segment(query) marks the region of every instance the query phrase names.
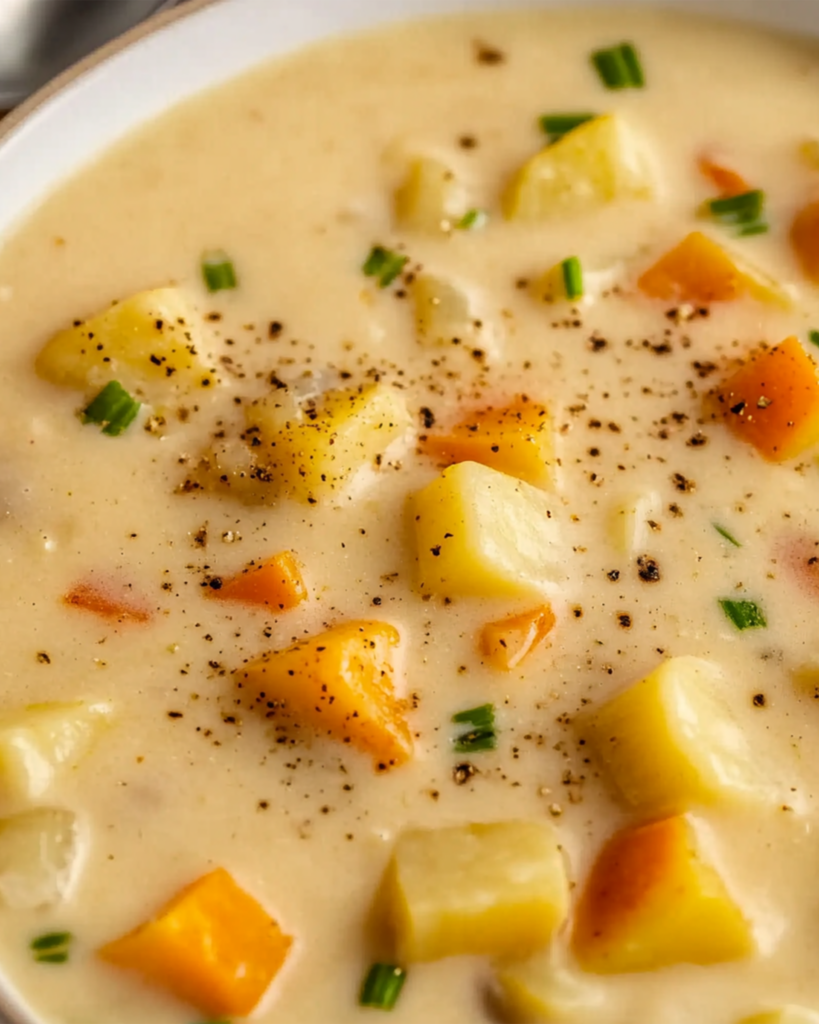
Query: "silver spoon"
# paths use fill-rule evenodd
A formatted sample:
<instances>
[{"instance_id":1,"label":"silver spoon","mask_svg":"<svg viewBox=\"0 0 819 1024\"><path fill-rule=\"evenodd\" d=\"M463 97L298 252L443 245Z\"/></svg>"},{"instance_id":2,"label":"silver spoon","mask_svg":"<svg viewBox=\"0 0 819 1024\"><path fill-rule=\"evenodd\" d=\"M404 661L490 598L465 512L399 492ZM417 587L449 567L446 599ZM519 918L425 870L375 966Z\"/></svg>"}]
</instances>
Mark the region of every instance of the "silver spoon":
<instances>
[{"instance_id":1,"label":"silver spoon","mask_svg":"<svg viewBox=\"0 0 819 1024\"><path fill-rule=\"evenodd\" d=\"M0 0L0 110L12 107L68 66L157 11L171 6L179 0Z\"/></svg>"}]
</instances>

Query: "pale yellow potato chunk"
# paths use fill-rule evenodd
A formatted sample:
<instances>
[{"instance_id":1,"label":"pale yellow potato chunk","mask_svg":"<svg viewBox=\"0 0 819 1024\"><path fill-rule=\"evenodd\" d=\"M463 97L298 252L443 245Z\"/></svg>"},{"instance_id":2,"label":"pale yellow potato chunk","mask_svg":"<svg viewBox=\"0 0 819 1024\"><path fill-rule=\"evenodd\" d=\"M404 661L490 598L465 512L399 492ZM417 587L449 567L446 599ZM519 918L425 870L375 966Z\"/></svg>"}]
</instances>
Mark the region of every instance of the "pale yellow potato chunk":
<instances>
[{"instance_id":1,"label":"pale yellow potato chunk","mask_svg":"<svg viewBox=\"0 0 819 1024\"><path fill-rule=\"evenodd\" d=\"M510 219L532 221L542 220L563 214L590 211L613 200L651 198L655 190L649 164L640 142L625 123L616 115L606 115L592 120L571 131L527 161L514 177L504 197L504 213Z\"/></svg>"},{"instance_id":2,"label":"pale yellow potato chunk","mask_svg":"<svg viewBox=\"0 0 819 1024\"><path fill-rule=\"evenodd\" d=\"M652 540L660 530L663 516L663 500L658 492L648 491L626 497L616 503L611 510L608 517L609 536L618 553L634 558L647 553L650 549Z\"/></svg>"},{"instance_id":3,"label":"pale yellow potato chunk","mask_svg":"<svg viewBox=\"0 0 819 1024\"><path fill-rule=\"evenodd\" d=\"M568 914L569 894L564 861L555 829L548 823L539 821L509 821L425 830L407 830L399 836L386 876L382 895L399 962L429 961L445 957L470 954L503 957L523 956L546 944Z\"/></svg>"},{"instance_id":4,"label":"pale yellow potato chunk","mask_svg":"<svg viewBox=\"0 0 819 1024\"><path fill-rule=\"evenodd\" d=\"M419 588L422 592L452 596L508 596L540 594L563 575L564 552L554 498L520 480L475 462L461 462L448 468L435 480L413 497L412 509L416 539Z\"/></svg>"},{"instance_id":5,"label":"pale yellow potato chunk","mask_svg":"<svg viewBox=\"0 0 819 1024\"><path fill-rule=\"evenodd\" d=\"M598 1019L598 1015L604 1000L603 990L599 983L588 975L556 963L553 950L538 952L526 959L498 964L495 969L495 980L501 1003L508 1017L514 1020L550 1024L587 1024Z\"/></svg>"},{"instance_id":6,"label":"pale yellow potato chunk","mask_svg":"<svg viewBox=\"0 0 819 1024\"><path fill-rule=\"evenodd\" d=\"M178 390L210 387L216 383L215 372L204 365L200 357L201 329L199 322L181 291L171 286L142 292L112 305L109 309L56 334L45 346L36 358L35 369L41 377L56 384L84 390L99 388L114 378L126 387L145 386L150 394L165 394Z\"/></svg>"},{"instance_id":7,"label":"pale yellow potato chunk","mask_svg":"<svg viewBox=\"0 0 819 1024\"><path fill-rule=\"evenodd\" d=\"M612 781L626 802L652 815L684 810L693 805L726 803L736 801L768 801L776 798L776 791L760 768L758 754L752 750L723 695L727 685L717 665L694 657L675 657L663 662L658 668L598 708L580 725L581 731L607 769Z\"/></svg>"},{"instance_id":8,"label":"pale yellow potato chunk","mask_svg":"<svg viewBox=\"0 0 819 1024\"><path fill-rule=\"evenodd\" d=\"M428 157L419 157L412 161L405 180L395 195L395 211L397 223L401 228L430 233L448 233L465 212L466 200L464 187L452 170L439 160Z\"/></svg>"},{"instance_id":9,"label":"pale yellow potato chunk","mask_svg":"<svg viewBox=\"0 0 819 1024\"><path fill-rule=\"evenodd\" d=\"M442 277L421 273L415 279L412 287L415 306L417 340L422 345L428 347L459 345L470 351L484 344L487 333L485 322L473 313L467 293L460 287Z\"/></svg>"},{"instance_id":10,"label":"pale yellow potato chunk","mask_svg":"<svg viewBox=\"0 0 819 1024\"><path fill-rule=\"evenodd\" d=\"M819 1012L794 1005L788 1005L778 1009L762 1012L742 1019L738 1024L819 1024Z\"/></svg>"},{"instance_id":11,"label":"pale yellow potato chunk","mask_svg":"<svg viewBox=\"0 0 819 1024\"><path fill-rule=\"evenodd\" d=\"M87 703L79 701L68 703L46 703L33 705L3 716L0 720L0 792L14 799L29 800L40 797L48 791L58 773L76 766L90 750L94 741L109 722L112 714L110 705L103 703Z\"/></svg>"},{"instance_id":12,"label":"pale yellow potato chunk","mask_svg":"<svg viewBox=\"0 0 819 1024\"><path fill-rule=\"evenodd\" d=\"M67 810L44 808L38 808L0 820L0 901L11 909L31 909L50 906L59 902L67 896L80 856L80 844L75 814Z\"/></svg>"}]
</instances>

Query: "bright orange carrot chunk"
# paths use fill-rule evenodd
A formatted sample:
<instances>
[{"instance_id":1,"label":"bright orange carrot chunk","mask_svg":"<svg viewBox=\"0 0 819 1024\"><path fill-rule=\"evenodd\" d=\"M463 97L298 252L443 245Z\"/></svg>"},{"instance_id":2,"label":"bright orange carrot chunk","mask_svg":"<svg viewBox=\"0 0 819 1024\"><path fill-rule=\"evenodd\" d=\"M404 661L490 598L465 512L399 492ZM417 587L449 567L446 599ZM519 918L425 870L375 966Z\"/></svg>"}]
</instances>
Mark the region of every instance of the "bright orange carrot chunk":
<instances>
[{"instance_id":1,"label":"bright orange carrot chunk","mask_svg":"<svg viewBox=\"0 0 819 1024\"><path fill-rule=\"evenodd\" d=\"M209 1016L245 1016L251 1012L284 962L292 941L254 898L238 886L226 869L219 868L182 889L154 918L124 936L101 947L97 954L109 963L138 971L151 982L163 987Z\"/></svg>"},{"instance_id":2,"label":"bright orange carrot chunk","mask_svg":"<svg viewBox=\"0 0 819 1024\"><path fill-rule=\"evenodd\" d=\"M507 406L491 407L478 411L461 421L445 434L431 434L421 439L422 450L446 466L461 462L477 462L523 480L537 486L548 482L552 452L551 421L547 408L525 396L518 396Z\"/></svg>"},{"instance_id":3,"label":"bright orange carrot chunk","mask_svg":"<svg viewBox=\"0 0 819 1024\"><path fill-rule=\"evenodd\" d=\"M715 394L720 410L728 426L736 436L752 444L766 460L778 462L792 458L819 441L819 387L815 365L795 337L790 337L774 348L764 351L744 365L722 384Z\"/></svg>"},{"instance_id":4,"label":"bright orange carrot chunk","mask_svg":"<svg viewBox=\"0 0 819 1024\"><path fill-rule=\"evenodd\" d=\"M291 609L307 598L307 590L302 577L300 566L293 552L284 551L266 560L252 563L235 576L222 580L220 587L211 591L215 597L252 604L268 606L282 611Z\"/></svg>"},{"instance_id":5,"label":"bright orange carrot chunk","mask_svg":"<svg viewBox=\"0 0 819 1024\"><path fill-rule=\"evenodd\" d=\"M815 283L819 283L819 199L809 203L798 212L792 224L790 236L792 247L806 277Z\"/></svg>"},{"instance_id":6,"label":"bright orange carrot chunk","mask_svg":"<svg viewBox=\"0 0 819 1024\"><path fill-rule=\"evenodd\" d=\"M684 816L677 816L617 832L605 845L591 871L576 912L573 946L582 968L599 973L616 973L651 970L681 962L706 964L737 959L753 954L755 945L750 924L727 891L716 869L703 858L694 829Z\"/></svg>"},{"instance_id":7,"label":"bright orange carrot chunk","mask_svg":"<svg viewBox=\"0 0 819 1024\"><path fill-rule=\"evenodd\" d=\"M265 711L294 720L297 725L307 725L321 733L370 753L381 770L405 762L412 754L412 742L402 703L394 694L395 651L401 637L394 626L381 621L354 621L341 624L282 650L266 653L236 673L238 686L249 693Z\"/></svg>"},{"instance_id":8,"label":"bright orange carrot chunk","mask_svg":"<svg viewBox=\"0 0 819 1024\"><path fill-rule=\"evenodd\" d=\"M639 278L637 284L641 291L649 297L675 302L686 302L703 305L716 301L732 301L747 293L749 289L745 276L728 254L715 242L703 233L695 231L663 256Z\"/></svg>"},{"instance_id":9,"label":"bright orange carrot chunk","mask_svg":"<svg viewBox=\"0 0 819 1024\"><path fill-rule=\"evenodd\" d=\"M77 584L62 598L66 604L88 611L108 619L115 619L119 621L148 622L151 616L148 610L126 599L117 597L98 583L89 581Z\"/></svg>"},{"instance_id":10,"label":"bright orange carrot chunk","mask_svg":"<svg viewBox=\"0 0 819 1024\"><path fill-rule=\"evenodd\" d=\"M555 617L550 606L546 604L529 611L499 621L486 624L480 633L480 650L493 666L502 670L511 670L523 661L545 638L554 626Z\"/></svg>"},{"instance_id":11,"label":"bright orange carrot chunk","mask_svg":"<svg viewBox=\"0 0 819 1024\"><path fill-rule=\"evenodd\" d=\"M698 167L700 171L715 187L718 191L720 196L726 198L743 194L751 190L751 185L738 173L721 165L706 155L701 155L698 160Z\"/></svg>"}]
</instances>

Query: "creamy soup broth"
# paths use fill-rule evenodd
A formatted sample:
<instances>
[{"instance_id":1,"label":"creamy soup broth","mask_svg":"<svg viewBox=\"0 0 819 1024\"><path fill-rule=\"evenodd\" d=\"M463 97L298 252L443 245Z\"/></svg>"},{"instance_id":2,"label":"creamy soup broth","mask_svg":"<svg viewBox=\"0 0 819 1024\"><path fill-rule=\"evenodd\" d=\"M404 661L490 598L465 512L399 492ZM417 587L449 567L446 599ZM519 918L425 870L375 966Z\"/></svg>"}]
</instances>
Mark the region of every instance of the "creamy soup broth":
<instances>
[{"instance_id":1,"label":"creamy soup broth","mask_svg":"<svg viewBox=\"0 0 819 1024\"><path fill-rule=\"evenodd\" d=\"M689 964L595 979L606 995L593 1020L650 1024L732 1023L745 1014L793 1002L819 1008L814 777L819 712L793 672L815 655L816 593L778 554L778 544L819 538L819 474L813 452L771 463L702 410L708 391L759 345L819 328L819 299L788 246L788 224L816 187L817 173L799 159L799 146L815 129L819 66L814 47L745 28L661 12L597 11L462 15L329 42L260 69L172 110L105 153L28 214L0 251L0 384L5 421L1 463L5 707L75 699L110 702L114 721L76 768L58 774L40 804L74 810L83 828L85 859L67 899L45 910L3 909L0 954L8 974L47 1022L191 1024L205 1015L132 972L101 962L94 950L149 918L190 880L223 865L296 941L256 1018L298 1024L367 1019L357 993L370 962L387 958L370 916L380 878L401 829L523 818L555 824L576 898L603 843L616 829L641 819L617 795L574 720L673 656L696 655L723 666L728 704L780 795L770 806L693 808L713 862L756 932L757 955L708 967ZM524 596L421 598L408 497L441 474L440 464L416 450L417 438L521 392L548 406L556 458L549 490L562 527L562 580L548 593L557 621L546 642L513 672L496 671L475 645L481 625L538 603ZM329 501L247 503L227 493L183 489L218 426L239 434L243 404L270 392L271 371L302 395L379 378L405 398L413 425L382 461ZM406 764L378 773L368 755L303 728L285 733L238 690L231 674L248 660L348 619L383 619L399 628L414 755ZM207 366L217 369L219 384L166 402L164 426L108 437L76 416L94 395L39 379L33 359L53 333L142 289L177 284L196 306ZM568 110L623 116L648 150L656 194L534 223L504 220L499 198L515 170L545 144L538 117ZM769 233L739 239L715 222L703 230L794 289L791 309L746 299L710 305L708 315L666 315L680 304L648 300L634 286L640 273L702 222L697 208L716 194L695 163L708 150L766 191ZM406 252L411 262L470 284L482 308L485 353L420 346L408 287L381 288L360 269L374 243ZM455 1023L491 1020L489 960L465 957L411 965L393 1019ZM396 225L393 198L413 155L437 156L463 180L469 207L489 212L485 227L430 235ZM288 548L299 555L309 599L285 614L214 599L207 582ZM151 614L149 622L120 623L65 604L60 598L92 572L122 581ZM524 284L572 253L614 283L580 303L544 304ZM643 60L646 88L606 91L588 60L591 50L632 39ZM498 749L468 756L452 753L452 714L488 702L495 704ZM653 492L659 500L645 551L617 549L610 526L619 504ZM201 281L200 256L220 248L234 260L239 287L209 295ZM738 632L716 602L735 593L764 605L767 628ZM35 963L28 944L34 935L59 929L75 936L66 964ZM635 556L650 554L660 579L642 580ZM736 548L713 528L716 521L743 543ZM466 760L477 774L455 779Z\"/></svg>"}]
</instances>

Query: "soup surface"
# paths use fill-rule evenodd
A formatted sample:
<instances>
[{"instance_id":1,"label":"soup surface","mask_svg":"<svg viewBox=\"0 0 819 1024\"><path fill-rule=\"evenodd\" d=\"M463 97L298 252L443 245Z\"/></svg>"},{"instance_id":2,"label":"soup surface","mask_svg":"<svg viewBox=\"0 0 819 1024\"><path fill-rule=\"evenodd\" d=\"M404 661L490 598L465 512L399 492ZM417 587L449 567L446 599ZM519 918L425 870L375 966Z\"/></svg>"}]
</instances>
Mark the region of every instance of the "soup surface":
<instances>
[{"instance_id":1,"label":"soup surface","mask_svg":"<svg viewBox=\"0 0 819 1024\"><path fill-rule=\"evenodd\" d=\"M0 955L5 969L46 1022L128 1024L228 1019L250 1009L212 995L219 966L196 960L203 923L191 925L189 964L159 927L140 953L108 945L159 913L183 887L221 867L294 941L264 933L262 975L276 943L285 963L253 1014L290 1024L366 1020L360 984L374 961L407 969L395 1021L476 1022L523 1010L542 1019L679 1024L729 1022L794 1003L819 1011L816 803L819 569L818 399L809 333L819 322L811 249L819 63L814 47L736 26L661 12L611 11L458 16L331 42L263 68L174 110L120 144L44 201L0 251L0 383L6 426L0 453L4 647L2 790ZM533 823L560 856L527 864L517 842L493 861L474 832L484 883L457 903L476 865L467 858L424 909L440 947L427 957L420 916L398 942L381 928L382 875L405 831L504 821ZM530 870L570 889L570 909L541 895L480 917L502 886ZM83 322L138 292L168 287L128 319ZM451 832L419 873L433 885L465 834ZM79 416L113 378L129 393ZM226 896L224 935L247 924ZM142 316L160 347L138 353ZM352 621L352 648L330 655ZM628 689L666 663L665 677ZM336 631L283 657L276 651Z\"/></svg>"}]
</instances>

